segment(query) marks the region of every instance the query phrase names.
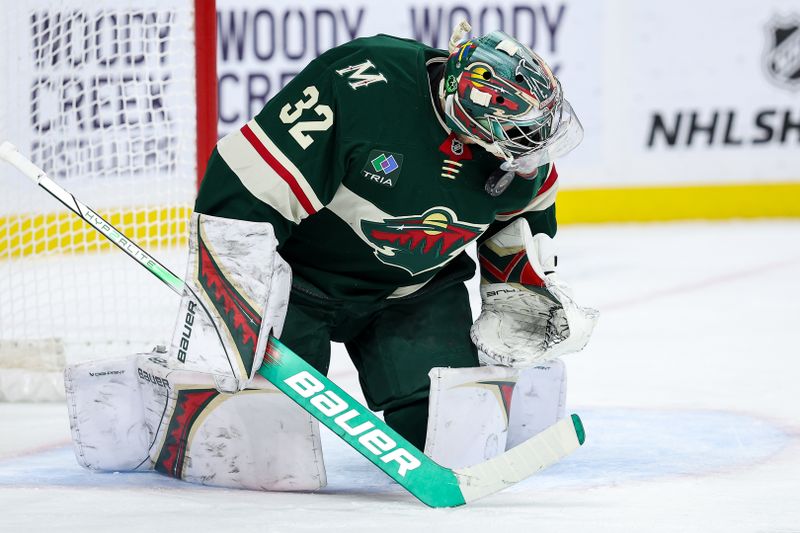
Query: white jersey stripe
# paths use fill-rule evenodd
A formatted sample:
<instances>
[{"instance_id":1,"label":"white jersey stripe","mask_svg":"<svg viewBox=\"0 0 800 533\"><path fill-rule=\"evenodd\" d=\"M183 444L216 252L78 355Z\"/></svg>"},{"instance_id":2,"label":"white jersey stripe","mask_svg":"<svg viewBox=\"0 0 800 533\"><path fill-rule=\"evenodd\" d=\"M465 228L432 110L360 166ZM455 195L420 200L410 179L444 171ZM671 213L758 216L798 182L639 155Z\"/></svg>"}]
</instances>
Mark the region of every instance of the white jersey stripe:
<instances>
[{"instance_id":1,"label":"white jersey stripe","mask_svg":"<svg viewBox=\"0 0 800 533\"><path fill-rule=\"evenodd\" d=\"M324 208L313 189L303 174L295 165L272 141L254 119L247 124L252 131L281 165L293 176L316 212Z\"/></svg>"},{"instance_id":2,"label":"white jersey stripe","mask_svg":"<svg viewBox=\"0 0 800 533\"><path fill-rule=\"evenodd\" d=\"M237 176L250 193L279 212L286 219L296 223L324 207L321 203L302 174L268 138L261 128L251 120L243 129L230 133L218 142L217 149L224 161ZM283 168L273 168L244 134L245 129L249 129L251 135L256 137ZM292 190L293 185L299 194Z\"/></svg>"}]
</instances>

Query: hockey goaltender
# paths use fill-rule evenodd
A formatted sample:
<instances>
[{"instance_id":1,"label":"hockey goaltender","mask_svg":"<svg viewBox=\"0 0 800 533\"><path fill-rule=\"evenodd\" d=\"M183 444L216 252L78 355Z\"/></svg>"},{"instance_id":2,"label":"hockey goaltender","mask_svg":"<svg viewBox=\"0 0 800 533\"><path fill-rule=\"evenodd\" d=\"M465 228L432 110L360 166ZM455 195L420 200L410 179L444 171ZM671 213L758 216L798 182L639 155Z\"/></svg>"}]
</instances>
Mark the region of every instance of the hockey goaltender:
<instances>
[{"instance_id":1,"label":"hockey goaltender","mask_svg":"<svg viewBox=\"0 0 800 533\"><path fill-rule=\"evenodd\" d=\"M219 141L211 156L191 220L187 285L170 347L121 359L68 367L66 378L74 444L79 463L90 469L118 471L153 470L194 483L262 490L316 490L327 483L317 422L257 374L270 333L324 374L329 368L331 340L346 344L370 410L381 411L388 425L439 463L452 468L475 464L504 452L556 421L564 413L565 371L559 356L583 349L592 333L598 312L575 304L568 285L558 277L552 239L556 232L555 199L559 179L553 162L581 141L583 129L548 65L524 44L499 31L467 41L464 22L454 32L448 53L413 41L383 35L353 40L316 58L242 128ZM482 311L474 323L464 282L472 277L476 266L464 250L477 243ZM359 435L366 423L344 413L335 422L352 435Z\"/></svg>"}]
</instances>

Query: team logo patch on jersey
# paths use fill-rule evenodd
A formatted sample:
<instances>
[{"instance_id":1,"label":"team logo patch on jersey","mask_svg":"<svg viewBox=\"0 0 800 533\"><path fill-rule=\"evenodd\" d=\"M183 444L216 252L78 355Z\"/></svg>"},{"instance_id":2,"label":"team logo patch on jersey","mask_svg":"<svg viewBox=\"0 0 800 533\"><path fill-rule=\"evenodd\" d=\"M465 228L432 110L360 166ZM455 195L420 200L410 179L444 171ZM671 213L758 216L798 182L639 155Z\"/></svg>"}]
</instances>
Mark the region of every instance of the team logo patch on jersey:
<instances>
[{"instance_id":1,"label":"team logo patch on jersey","mask_svg":"<svg viewBox=\"0 0 800 533\"><path fill-rule=\"evenodd\" d=\"M452 210L444 207L434 207L419 215L384 219L380 222L361 220L361 229L368 242L374 247L376 257L385 264L401 268L413 275L419 274L441 266L457 255L472 241L484 231L486 226L471 224L458 221Z\"/></svg>"},{"instance_id":2,"label":"team logo patch on jersey","mask_svg":"<svg viewBox=\"0 0 800 533\"><path fill-rule=\"evenodd\" d=\"M375 65L368 59L361 63L348 66L342 69L336 70L337 75L348 78L350 87L355 90L361 87L367 86L373 83L379 82L388 83L388 81L384 75L376 69Z\"/></svg>"},{"instance_id":3,"label":"team logo patch on jersey","mask_svg":"<svg viewBox=\"0 0 800 533\"><path fill-rule=\"evenodd\" d=\"M402 154L377 150L372 150L369 155L367 161L362 170L362 175L370 181L388 187L394 187L401 173L403 158Z\"/></svg>"}]
</instances>

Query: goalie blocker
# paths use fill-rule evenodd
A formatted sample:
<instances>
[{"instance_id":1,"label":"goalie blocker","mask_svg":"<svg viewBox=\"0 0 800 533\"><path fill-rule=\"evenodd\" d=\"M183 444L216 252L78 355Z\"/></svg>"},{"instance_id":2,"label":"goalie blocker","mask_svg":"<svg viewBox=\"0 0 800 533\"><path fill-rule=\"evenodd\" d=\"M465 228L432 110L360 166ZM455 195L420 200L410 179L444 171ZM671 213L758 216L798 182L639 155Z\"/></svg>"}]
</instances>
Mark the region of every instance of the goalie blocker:
<instances>
[{"instance_id":1,"label":"goalie blocker","mask_svg":"<svg viewBox=\"0 0 800 533\"><path fill-rule=\"evenodd\" d=\"M217 390L232 392L243 390L252 382L263 359L270 333L279 339L287 311L291 281L291 269L277 251L277 241L272 224L236 220L194 213L190 221L189 252L186 280L169 355L172 367L214 375Z\"/></svg>"}]
</instances>

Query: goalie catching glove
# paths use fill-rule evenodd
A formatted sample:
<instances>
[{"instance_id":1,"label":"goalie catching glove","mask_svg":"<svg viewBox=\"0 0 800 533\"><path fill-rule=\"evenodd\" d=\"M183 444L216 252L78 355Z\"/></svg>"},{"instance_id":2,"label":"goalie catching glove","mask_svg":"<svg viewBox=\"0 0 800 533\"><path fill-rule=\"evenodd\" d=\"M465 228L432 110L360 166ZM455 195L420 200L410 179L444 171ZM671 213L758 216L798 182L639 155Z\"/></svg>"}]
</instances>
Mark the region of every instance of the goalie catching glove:
<instances>
[{"instance_id":1,"label":"goalie catching glove","mask_svg":"<svg viewBox=\"0 0 800 533\"><path fill-rule=\"evenodd\" d=\"M571 288L555 274L556 259L551 238L544 234L532 235L527 221L521 217L482 243L478 250L481 273L482 312L471 328L471 338L479 350L482 364L525 367L554 359L568 353L579 351L587 344L599 315L597 310L580 306L573 300Z\"/></svg>"}]
</instances>

